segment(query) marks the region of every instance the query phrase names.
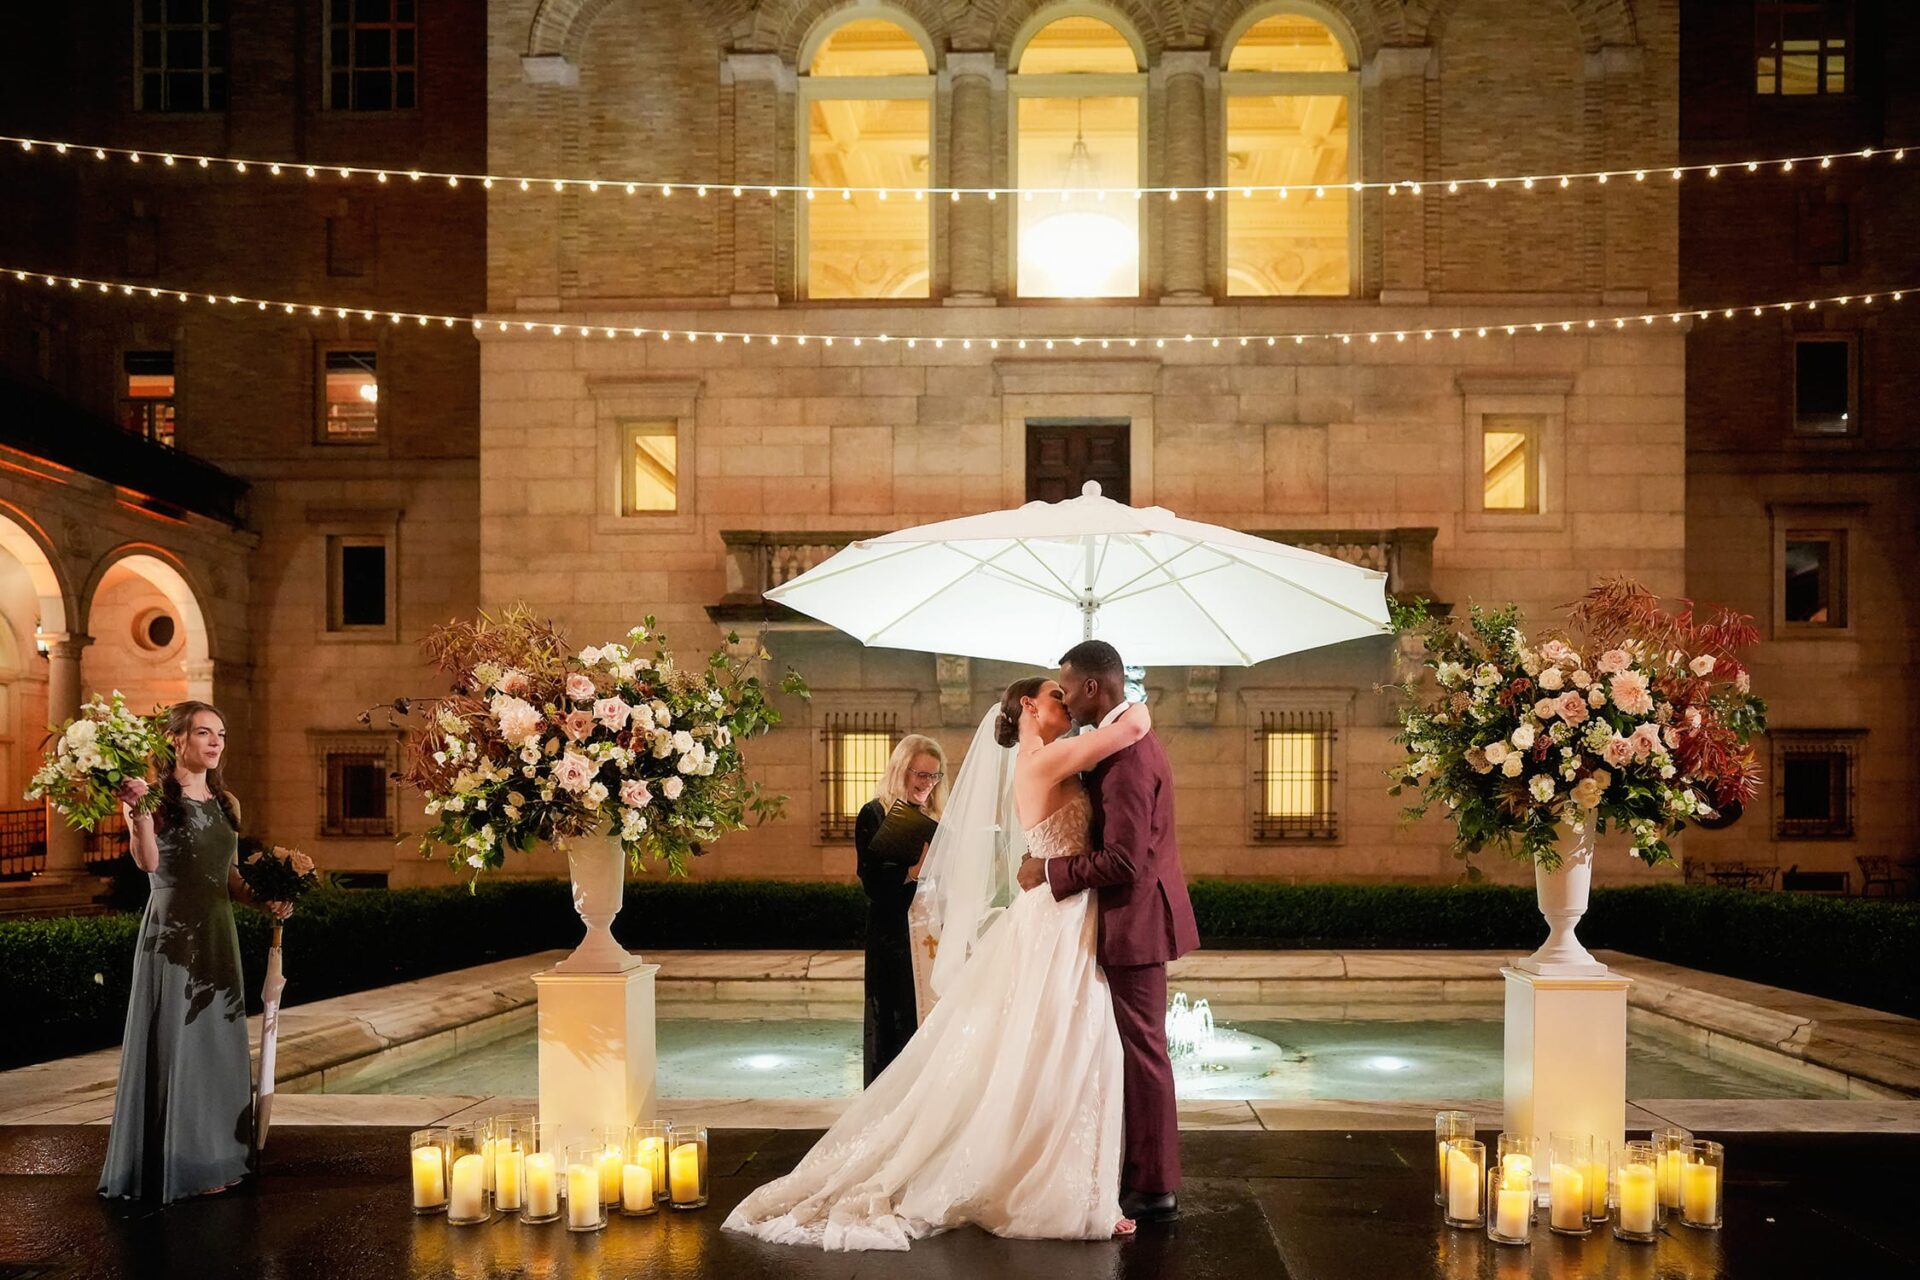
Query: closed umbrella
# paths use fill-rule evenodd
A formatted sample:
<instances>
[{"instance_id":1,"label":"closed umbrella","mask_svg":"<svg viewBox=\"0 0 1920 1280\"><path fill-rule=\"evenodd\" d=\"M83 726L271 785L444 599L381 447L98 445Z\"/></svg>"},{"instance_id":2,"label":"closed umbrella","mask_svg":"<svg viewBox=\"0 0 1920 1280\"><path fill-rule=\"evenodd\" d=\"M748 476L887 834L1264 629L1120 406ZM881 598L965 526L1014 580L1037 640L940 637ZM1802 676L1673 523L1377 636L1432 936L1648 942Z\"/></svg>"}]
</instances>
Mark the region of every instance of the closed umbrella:
<instances>
[{"instance_id":1,"label":"closed umbrella","mask_svg":"<svg viewBox=\"0 0 1920 1280\"><path fill-rule=\"evenodd\" d=\"M1299 651L1389 632L1384 573L1224 527L1186 520L1160 507L1136 508L1103 497L1097 482L1088 482L1079 497L928 524L856 542L799 576L767 592L767 597L873 645L1050 666L1074 643L1092 636L1110 641L1134 665L1248 665Z\"/></svg>"},{"instance_id":2,"label":"closed umbrella","mask_svg":"<svg viewBox=\"0 0 1920 1280\"><path fill-rule=\"evenodd\" d=\"M258 1076L256 1087L254 1112L256 1150L263 1149L268 1134L274 1093L277 1046L277 1019L281 997L285 987L281 946L282 928L277 923L273 928L262 991L263 1007Z\"/></svg>"}]
</instances>

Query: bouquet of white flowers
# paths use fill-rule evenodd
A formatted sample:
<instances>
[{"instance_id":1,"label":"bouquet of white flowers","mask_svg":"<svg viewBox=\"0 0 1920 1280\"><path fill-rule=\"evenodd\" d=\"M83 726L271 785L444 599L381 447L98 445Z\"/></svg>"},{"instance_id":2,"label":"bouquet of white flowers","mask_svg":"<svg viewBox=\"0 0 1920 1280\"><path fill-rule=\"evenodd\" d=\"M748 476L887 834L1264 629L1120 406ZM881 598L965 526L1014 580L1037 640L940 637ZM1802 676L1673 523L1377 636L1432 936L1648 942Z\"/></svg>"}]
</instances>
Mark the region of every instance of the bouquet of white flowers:
<instances>
[{"instance_id":1,"label":"bouquet of white flowers","mask_svg":"<svg viewBox=\"0 0 1920 1280\"><path fill-rule=\"evenodd\" d=\"M52 743L25 793L27 799L48 799L73 827L90 832L119 808L121 788L132 779L147 780L151 770L165 767L173 756L164 711L143 717L129 710L117 689L108 699L97 696L83 706L79 717L53 731ZM161 800L159 788L151 788L135 806L136 811L151 812Z\"/></svg>"}]
</instances>

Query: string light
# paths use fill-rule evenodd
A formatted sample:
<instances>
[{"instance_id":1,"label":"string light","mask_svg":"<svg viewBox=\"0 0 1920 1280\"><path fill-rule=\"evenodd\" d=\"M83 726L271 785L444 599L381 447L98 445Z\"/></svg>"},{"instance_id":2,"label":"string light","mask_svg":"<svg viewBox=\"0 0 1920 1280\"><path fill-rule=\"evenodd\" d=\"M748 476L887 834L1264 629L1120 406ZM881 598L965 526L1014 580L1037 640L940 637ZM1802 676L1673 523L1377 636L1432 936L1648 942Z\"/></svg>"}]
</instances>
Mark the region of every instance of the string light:
<instances>
[{"instance_id":1,"label":"string light","mask_svg":"<svg viewBox=\"0 0 1920 1280\"><path fill-rule=\"evenodd\" d=\"M1674 325L1789 312L1801 307L1813 311L1823 304L1868 307L1903 303L1909 288L1886 292L1752 303L1715 312L1692 308L1622 314L1561 316L1496 322L1474 328L1472 336L1483 340L1493 332L1515 337L1523 328L1539 334L1551 325L1569 333L1576 324L1591 329L1610 320L1617 331L1633 320L1649 326L1663 319ZM328 312L343 320L356 311L329 303L299 302L229 293L195 294L157 286L47 273L0 265L0 278L47 287L90 288L109 297L115 289L123 296L188 302L197 299L210 306L251 307L258 312L277 307L288 316L303 308L315 319ZM426 327L436 322L443 328L465 327L477 333L546 330L550 336L594 336L595 327L415 311L356 309L362 320ZM764 341L773 346L787 340L802 346L813 340L831 347L837 339L859 347L869 338L882 345L931 341L939 347L946 338L927 335L860 334L696 328L678 330L689 344L707 340L717 343ZM1215 349L1230 341L1244 347L1258 341L1270 346L1287 337L1300 346L1309 341L1336 341L1346 345L1359 338L1374 346L1387 337L1404 344L1408 330L1391 328L1300 332L1234 331L1211 335L1181 334L1178 340L1189 346L1202 337ZM1136 348L1144 335L1109 332L1043 335L975 334L961 340L963 349L971 350L973 340L985 341L995 351L1004 340L1025 351L1031 339L1051 350L1057 342L1096 343L1105 351L1118 342ZM625 337L671 339L671 333L636 327L625 330ZM624 336L619 328L600 327L600 335L609 339ZM1453 340L1461 339L1466 330L1457 327L1448 331ZM1156 348L1165 348L1168 337L1152 336ZM1431 341L1434 332L1428 329L1421 336Z\"/></svg>"},{"instance_id":2,"label":"string light","mask_svg":"<svg viewBox=\"0 0 1920 1280\"><path fill-rule=\"evenodd\" d=\"M755 184L750 187L718 181L668 182L599 175L585 176L410 170L406 175L414 183L433 177L456 189L468 179L491 191L495 183L514 184L523 192L543 184L558 194L577 189L595 195L604 186L621 187L627 194L648 193L669 198L676 187L694 190L697 198L706 199L712 187L731 192L736 199L749 190L764 191L769 197L804 192L810 200L816 188L800 183ZM1577 183L1607 184L1612 178L1631 178L1644 185L1657 169L1677 183L1695 172L1715 180L1736 162L1723 162L1665 165L1539 174L1481 174L1437 179L1449 194L1458 194L1462 184L1533 191L1542 187L1564 191ZM1161 196L1173 202L1190 193L1212 201L1222 196L1246 199L1269 195L1285 199L1295 192L1324 198L1325 184L1158 185L1085 188L1092 195ZM1757 158L1741 162L1749 175L1767 168L1790 174L1802 163L1830 170L1837 160L1905 162L1906 147L1866 147L1851 151ZM945 195L954 202L969 196L993 200L1003 194L1031 198L1031 191L1017 187L967 186L852 186L839 187L843 200L862 195L927 197ZM144 158L136 149L0 134L0 145L12 143L29 155L46 148L60 157L89 151L97 162L120 156L137 165ZM165 167L189 160L201 171L221 167L246 176L262 165L270 177L282 176L282 162L198 153L160 153ZM322 168L344 180L367 178L385 184L390 172L366 165L301 165L306 178L317 178ZM1404 179L1375 179L1340 184L1349 191L1423 194L1423 183Z\"/></svg>"}]
</instances>

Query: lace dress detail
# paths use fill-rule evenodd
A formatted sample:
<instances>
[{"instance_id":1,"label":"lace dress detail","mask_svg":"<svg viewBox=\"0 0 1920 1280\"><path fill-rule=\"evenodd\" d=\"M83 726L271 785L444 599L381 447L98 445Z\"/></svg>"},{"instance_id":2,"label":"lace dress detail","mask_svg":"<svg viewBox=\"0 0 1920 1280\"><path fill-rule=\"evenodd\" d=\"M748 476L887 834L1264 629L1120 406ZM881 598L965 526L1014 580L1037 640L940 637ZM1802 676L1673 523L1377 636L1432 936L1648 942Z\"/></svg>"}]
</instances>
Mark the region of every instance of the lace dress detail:
<instances>
[{"instance_id":1,"label":"lace dress detail","mask_svg":"<svg viewBox=\"0 0 1920 1280\"><path fill-rule=\"evenodd\" d=\"M777 1242L838 1250L905 1250L913 1240L967 1223L1012 1238L1108 1239L1121 1216L1118 1201L1122 1129L1122 1056L1108 991L1096 959L1096 905L1087 893L1059 901L1044 887L1020 895L976 946L957 979L895 1062L859 1097L790 1174L755 1190L728 1217L724 1228ZM1078 787L1064 804L1026 833L1031 853L1049 858L1085 852L1092 805Z\"/></svg>"}]
</instances>

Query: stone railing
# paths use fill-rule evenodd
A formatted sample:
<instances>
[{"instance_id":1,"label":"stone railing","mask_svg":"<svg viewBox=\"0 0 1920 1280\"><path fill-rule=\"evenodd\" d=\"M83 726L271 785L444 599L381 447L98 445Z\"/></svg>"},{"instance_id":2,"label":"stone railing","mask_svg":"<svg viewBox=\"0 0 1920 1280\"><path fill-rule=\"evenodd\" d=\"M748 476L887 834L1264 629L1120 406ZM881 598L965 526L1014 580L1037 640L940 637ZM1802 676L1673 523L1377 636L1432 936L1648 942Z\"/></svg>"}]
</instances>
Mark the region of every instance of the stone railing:
<instances>
[{"instance_id":1,"label":"stone railing","mask_svg":"<svg viewBox=\"0 0 1920 1280\"><path fill-rule=\"evenodd\" d=\"M1432 595L1433 544L1438 530L1433 527L1396 527L1383 529L1347 530L1247 530L1254 535L1383 572L1388 574L1388 591L1398 599Z\"/></svg>"}]
</instances>

